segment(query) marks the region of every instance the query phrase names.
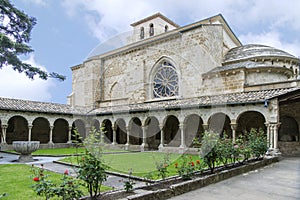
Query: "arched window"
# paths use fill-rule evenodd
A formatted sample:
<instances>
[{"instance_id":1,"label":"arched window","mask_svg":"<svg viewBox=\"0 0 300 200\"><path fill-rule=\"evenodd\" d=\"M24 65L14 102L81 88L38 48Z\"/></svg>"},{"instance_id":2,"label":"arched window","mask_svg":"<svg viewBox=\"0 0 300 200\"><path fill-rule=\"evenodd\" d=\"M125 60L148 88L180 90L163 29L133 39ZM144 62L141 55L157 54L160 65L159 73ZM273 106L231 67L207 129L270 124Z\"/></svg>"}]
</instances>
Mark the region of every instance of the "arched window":
<instances>
[{"instance_id":1,"label":"arched window","mask_svg":"<svg viewBox=\"0 0 300 200\"><path fill-rule=\"evenodd\" d=\"M175 68L170 62L166 61L162 61L157 68L153 77L153 97L156 98L169 97L178 96L179 87L178 84L178 75Z\"/></svg>"},{"instance_id":2,"label":"arched window","mask_svg":"<svg viewBox=\"0 0 300 200\"><path fill-rule=\"evenodd\" d=\"M152 36L154 35L154 25L151 23L149 26L149 35Z\"/></svg>"},{"instance_id":3,"label":"arched window","mask_svg":"<svg viewBox=\"0 0 300 200\"><path fill-rule=\"evenodd\" d=\"M165 25L165 32L169 31L168 30L168 25Z\"/></svg>"},{"instance_id":4,"label":"arched window","mask_svg":"<svg viewBox=\"0 0 300 200\"><path fill-rule=\"evenodd\" d=\"M144 27L141 27L140 30L140 39L144 39Z\"/></svg>"}]
</instances>

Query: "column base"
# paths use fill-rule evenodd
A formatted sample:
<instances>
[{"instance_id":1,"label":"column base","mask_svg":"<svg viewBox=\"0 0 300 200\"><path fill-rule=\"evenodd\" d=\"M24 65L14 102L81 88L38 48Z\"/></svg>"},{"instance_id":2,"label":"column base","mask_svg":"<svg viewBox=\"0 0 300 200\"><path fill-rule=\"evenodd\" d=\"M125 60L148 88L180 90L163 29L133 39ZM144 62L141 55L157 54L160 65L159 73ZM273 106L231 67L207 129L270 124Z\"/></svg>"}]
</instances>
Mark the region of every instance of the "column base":
<instances>
[{"instance_id":1,"label":"column base","mask_svg":"<svg viewBox=\"0 0 300 200\"><path fill-rule=\"evenodd\" d=\"M278 148L274 149L276 148L272 148L268 149L268 150L265 155L268 156L269 156L276 157L274 156L280 157L282 154Z\"/></svg>"},{"instance_id":2,"label":"column base","mask_svg":"<svg viewBox=\"0 0 300 200\"><path fill-rule=\"evenodd\" d=\"M163 143L162 145L161 143L158 147L158 149L161 153L163 151L164 147Z\"/></svg>"},{"instance_id":3,"label":"column base","mask_svg":"<svg viewBox=\"0 0 300 200\"><path fill-rule=\"evenodd\" d=\"M149 147L147 143L142 143L140 146L141 151L145 151L145 149L147 149Z\"/></svg>"},{"instance_id":4,"label":"column base","mask_svg":"<svg viewBox=\"0 0 300 200\"><path fill-rule=\"evenodd\" d=\"M131 144L127 143L125 145L125 150L129 150L130 145Z\"/></svg>"},{"instance_id":5,"label":"column base","mask_svg":"<svg viewBox=\"0 0 300 200\"><path fill-rule=\"evenodd\" d=\"M49 143L48 141L48 146L49 148L53 148L54 146L54 144L51 140Z\"/></svg>"}]
</instances>

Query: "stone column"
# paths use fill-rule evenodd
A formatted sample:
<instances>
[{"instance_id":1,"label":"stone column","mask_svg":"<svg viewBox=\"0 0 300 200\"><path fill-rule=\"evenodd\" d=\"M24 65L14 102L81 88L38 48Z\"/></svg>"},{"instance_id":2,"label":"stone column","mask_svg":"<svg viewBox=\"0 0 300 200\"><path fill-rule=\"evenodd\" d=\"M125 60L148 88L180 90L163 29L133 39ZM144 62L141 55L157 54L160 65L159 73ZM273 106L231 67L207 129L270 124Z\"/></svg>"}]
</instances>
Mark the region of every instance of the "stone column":
<instances>
[{"instance_id":1,"label":"stone column","mask_svg":"<svg viewBox=\"0 0 300 200\"><path fill-rule=\"evenodd\" d=\"M164 147L164 132L163 128L164 126L163 125L159 125L159 127L161 131L161 138L159 148L160 152Z\"/></svg>"},{"instance_id":2,"label":"stone column","mask_svg":"<svg viewBox=\"0 0 300 200\"><path fill-rule=\"evenodd\" d=\"M1 129L2 127L2 139L1 144L7 144L6 141L6 133L8 125L2 125Z\"/></svg>"},{"instance_id":3,"label":"stone column","mask_svg":"<svg viewBox=\"0 0 300 200\"><path fill-rule=\"evenodd\" d=\"M267 133L267 138L268 148L272 147L271 146L270 137L270 132L271 132L270 128L270 124L267 122L264 124L266 125Z\"/></svg>"},{"instance_id":4,"label":"stone column","mask_svg":"<svg viewBox=\"0 0 300 200\"><path fill-rule=\"evenodd\" d=\"M179 129L181 137L181 143L180 148L186 148L185 138L185 134L183 130L183 126L184 128L183 123L180 123L179 125Z\"/></svg>"},{"instance_id":5,"label":"stone column","mask_svg":"<svg viewBox=\"0 0 300 200\"><path fill-rule=\"evenodd\" d=\"M32 125L28 125L29 132L28 137L28 141L31 141L31 134L33 133L31 133L33 125L32 127Z\"/></svg>"},{"instance_id":6,"label":"stone column","mask_svg":"<svg viewBox=\"0 0 300 200\"><path fill-rule=\"evenodd\" d=\"M146 150L144 149L148 147L147 140L147 133L146 135L147 131L147 128L144 124L142 127L143 135L141 147L141 151L142 151Z\"/></svg>"},{"instance_id":7,"label":"stone column","mask_svg":"<svg viewBox=\"0 0 300 200\"><path fill-rule=\"evenodd\" d=\"M274 125L272 124L268 125L270 126L270 137L269 135L270 139L270 148L273 149L274 147L273 140L274 142Z\"/></svg>"},{"instance_id":8,"label":"stone column","mask_svg":"<svg viewBox=\"0 0 300 200\"><path fill-rule=\"evenodd\" d=\"M49 140L48 144L51 145L53 145L53 130L54 126L50 126L50 131Z\"/></svg>"},{"instance_id":9,"label":"stone column","mask_svg":"<svg viewBox=\"0 0 300 200\"><path fill-rule=\"evenodd\" d=\"M231 123L232 135L232 142L235 143L236 139L236 134L237 124L235 123Z\"/></svg>"},{"instance_id":10,"label":"stone column","mask_svg":"<svg viewBox=\"0 0 300 200\"><path fill-rule=\"evenodd\" d=\"M273 132L274 136L274 140L273 138L274 144L274 149L278 149L278 124L274 124Z\"/></svg>"},{"instance_id":11,"label":"stone column","mask_svg":"<svg viewBox=\"0 0 300 200\"><path fill-rule=\"evenodd\" d=\"M127 141L125 145L125 150L128 150L129 149L130 141L130 129L127 125L126 128Z\"/></svg>"},{"instance_id":12,"label":"stone column","mask_svg":"<svg viewBox=\"0 0 300 200\"><path fill-rule=\"evenodd\" d=\"M112 145L116 145L117 144L116 141L116 129L118 129L114 126L112 127L113 133L113 140Z\"/></svg>"},{"instance_id":13,"label":"stone column","mask_svg":"<svg viewBox=\"0 0 300 200\"><path fill-rule=\"evenodd\" d=\"M72 142L72 126L70 126L68 132L68 142L66 143L71 144Z\"/></svg>"}]
</instances>

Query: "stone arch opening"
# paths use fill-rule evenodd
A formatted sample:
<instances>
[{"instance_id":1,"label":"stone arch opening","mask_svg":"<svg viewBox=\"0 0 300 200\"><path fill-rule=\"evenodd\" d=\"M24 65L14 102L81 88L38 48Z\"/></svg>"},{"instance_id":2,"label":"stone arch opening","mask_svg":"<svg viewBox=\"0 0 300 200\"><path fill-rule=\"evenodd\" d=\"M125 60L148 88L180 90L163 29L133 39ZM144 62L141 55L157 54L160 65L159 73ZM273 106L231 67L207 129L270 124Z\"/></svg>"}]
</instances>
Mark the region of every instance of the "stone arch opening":
<instances>
[{"instance_id":1,"label":"stone arch opening","mask_svg":"<svg viewBox=\"0 0 300 200\"><path fill-rule=\"evenodd\" d=\"M91 126L92 124L92 128L93 126L96 130L97 131L99 132L100 130L100 123L97 119L93 119Z\"/></svg>"},{"instance_id":2,"label":"stone arch opening","mask_svg":"<svg viewBox=\"0 0 300 200\"><path fill-rule=\"evenodd\" d=\"M123 120L125 119L117 119L115 123L116 133L116 142L119 144L126 144L127 140L126 125L125 121Z\"/></svg>"},{"instance_id":3,"label":"stone arch opening","mask_svg":"<svg viewBox=\"0 0 300 200\"><path fill-rule=\"evenodd\" d=\"M237 124L236 135L238 136L242 134L243 135L244 135L252 129L256 129L258 132L260 128L261 129L262 129L266 135L265 116L259 112L255 111L247 111L241 114L240 114L237 120Z\"/></svg>"},{"instance_id":4,"label":"stone arch opening","mask_svg":"<svg viewBox=\"0 0 300 200\"><path fill-rule=\"evenodd\" d=\"M146 139L149 149L157 150L160 143L161 135L161 131L159 127L159 122L157 118L155 117L148 117L145 122L146 130L146 135L147 141Z\"/></svg>"},{"instance_id":5,"label":"stone arch opening","mask_svg":"<svg viewBox=\"0 0 300 200\"><path fill-rule=\"evenodd\" d=\"M209 129L210 130L214 132L219 134L223 139L224 135L225 133L227 138L232 138L232 136L231 121L228 115L225 114L220 112L221 113L216 113L211 116L208 121Z\"/></svg>"},{"instance_id":6,"label":"stone arch opening","mask_svg":"<svg viewBox=\"0 0 300 200\"><path fill-rule=\"evenodd\" d=\"M113 141L113 134L112 123L109 119L105 119L105 121L104 119L101 125L103 128L104 133L105 137L105 142L110 143L114 142Z\"/></svg>"},{"instance_id":7,"label":"stone arch opening","mask_svg":"<svg viewBox=\"0 0 300 200\"><path fill-rule=\"evenodd\" d=\"M72 127L72 140L78 141L78 142L82 143L83 141L86 137L86 130L84 121L80 119L77 119L73 122ZM75 130L77 130L79 134L79 136L76 136L75 134Z\"/></svg>"},{"instance_id":8,"label":"stone arch opening","mask_svg":"<svg viewBox=\"0 0 300 200\"><path fill-rule=\"evenodd\" d=\"M184 123L183 129L185 137L185 142L187 147L192 147L193 145L193 139L196 138L199 140L197 141L201 141L204 130L203 125L203 121L201 117L199 115L195 114L191 114L185 118Z\"/></svg>"},{"instance_id":9,"label":"stone arch opening","mask_svg":"<svg viewBox=\"0 0 300 200\"><path fill-rule=\"evenodd\" d=\"M44 144L49 142L50 138L50 125L49 121L45 118L41 117L39 117L35 119L32 124L33 126L31 132L31 140L36 141L40 141L41 144Z\"/></svg>"},{"instance_id":10,"label":"stone arch opening","mask_svg":"<svg viewBox=\"0 0 300 200\"><path fill-rule=\"evenodd\" d=\"M164 142L169 146L175 147L179 147L181 143L180 136L181 138L180 134L179 125L179 121L177 117L173 115L168 115L170 116L167 116L165 121L163 129L164 131Z\"/></svg>"},{"instance_id":11,"label":"stone arch opening","mask_svg":"<svg viewBox=\"0 0 300 200\"><path fill-rule=\"evenodd\" d=\"M24 117L20 116L12 116L8 121L8 125L7 129L6 138L7 144L12 144L13 141L28 141L29 132L28 123L28 122Z\"/></svg>"},{"instance_id":12,"label":"stone arch opening","mask_svg":"<svg viewBox=\"0 0 300 200\"><path fill-rule=\"evenodd\" d=\"M69 126L68 122L64 119L60 119L62 118L55 120L53 128L52 137L52 138L53 143L67 143L68 141L69 130Z\"/></svg>"},{"instance_id":13,"label":"stone arch opening","mask_svg":"<svg viewBox=\"0 0 300 200\"><path fill-rule=\"evenodd\" d=\"M142 144L143 134L142 125L141 120L137 117L135 117L131 119L129 123L129 142L130 140L129 144L136 145L140 145Z\"/></svg>"},{"instance_id":14,"label":"stone arch opening","mask_svg":"<svg viewBox=\"0 0 300 200\"><path fill-rule=\"evenodd\" d=\"M299 127L297 122L293 117L287 116L283 116L279 118L281 119L280 120L281 124L279 128L279 133L278 137L279 141L288 142L299 141Z\"/></svg>"}]
</instances>

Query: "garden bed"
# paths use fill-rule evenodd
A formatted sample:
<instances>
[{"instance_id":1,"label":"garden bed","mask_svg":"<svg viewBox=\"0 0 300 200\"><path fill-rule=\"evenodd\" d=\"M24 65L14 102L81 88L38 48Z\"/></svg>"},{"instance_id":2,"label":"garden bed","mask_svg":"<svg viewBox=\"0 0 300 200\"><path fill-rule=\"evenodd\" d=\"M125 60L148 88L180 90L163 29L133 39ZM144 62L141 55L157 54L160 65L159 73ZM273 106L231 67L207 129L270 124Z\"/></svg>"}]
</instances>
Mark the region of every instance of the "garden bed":
<instances>
[{"instance_id":1,"label":"garden bed","mask_svg":"<svg viewBox=\"0 0 300 200\"><path fill-rule=\"evenodd\" d=\"M123 190L103 193L99 199L107 199L105 200L121 199L142 200L167 199L199 188L233 177L260 168L275 162L279 161L279 157L273 157L269 158L265 158L259 161L255 160L251 160L244 164L233 165L228 167L218 167L213 175L207 170L200 174L199 173L194 176L193 179L185 181L178 177L169 178L163 181L158 181L155 183L150 185L137 188L131 192L126 192Z\"/></svg>"}]
</instances>

